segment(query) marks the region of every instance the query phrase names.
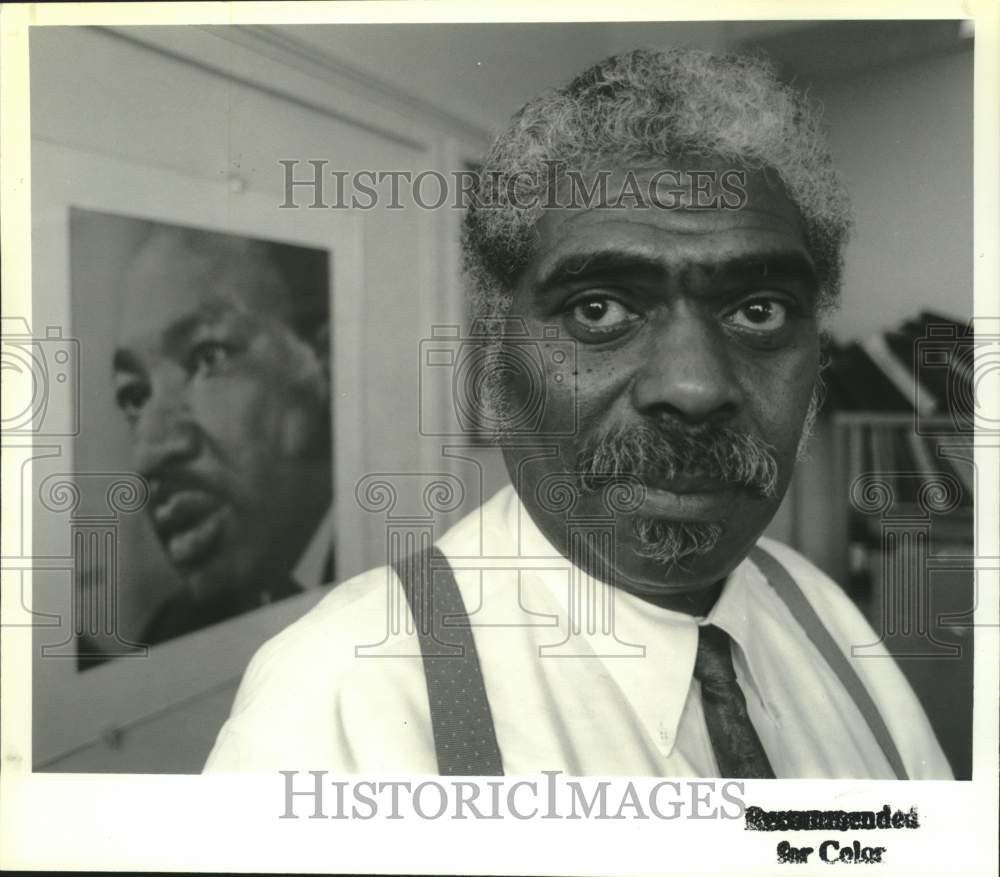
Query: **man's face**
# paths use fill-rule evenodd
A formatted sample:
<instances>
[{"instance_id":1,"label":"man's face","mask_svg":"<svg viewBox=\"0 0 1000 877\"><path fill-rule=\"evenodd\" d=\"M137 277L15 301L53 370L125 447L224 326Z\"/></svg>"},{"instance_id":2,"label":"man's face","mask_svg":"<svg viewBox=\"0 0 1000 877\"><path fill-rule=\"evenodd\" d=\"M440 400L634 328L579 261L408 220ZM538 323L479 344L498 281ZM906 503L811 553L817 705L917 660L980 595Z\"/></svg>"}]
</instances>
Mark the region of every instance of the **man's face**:
<instances>
[{"instance_id":1,"label":"man's face","mask_svg":"<svg viewBox=\"0 0 1000 877\"><path fill-rule=\"evenodd\" d=\"M739 209L674 210L636 207L550 210L539 220L537 251L514 289L512 314L524 318L534 339L553 326L576 342L576 383L547 379L544 416L533 448L505 447L508 467L526 507L549 538L569 557L615 576L617 584L640 593L667 595L698 591L720 580L739 563L771 519L788 484L817 375L819 346L816 316L817 282L796 209L777 184L758 174L747 174L747 202ZM613 514L615 538L609 543L593 542L580 559L573 556L567 518L607 518ZM541 484L557 473L571 473L580 493L571 513L546 500ZM645 498L639 508L614 512L602 487L629 475ZM509 385L510 405L516 410L530 387ZM659 167L634 171L643 188ZM621 175L613 177L610 192L617 192ZM556 453L538 453L542 443Z\"/></svg>"},{"instance_id":2,"label":"man's face","mask_svg":"<svg viewBox=\"0 0 1000 877\"><path fill-rule=\"evenodd\" d=\"M168 555L200 599L232 592L227 599L253 604L262 589L281 586L316 526L330 498L326 368L319 353L293 334L282 311L288 304L269 267L250 263L235 253L197 253L178 236L164 233L147 243L126 273L121 330L114 366L117 401L130 426L136 467L151 483L150 513L153 526Z\"/></svg>"}]
</instances>

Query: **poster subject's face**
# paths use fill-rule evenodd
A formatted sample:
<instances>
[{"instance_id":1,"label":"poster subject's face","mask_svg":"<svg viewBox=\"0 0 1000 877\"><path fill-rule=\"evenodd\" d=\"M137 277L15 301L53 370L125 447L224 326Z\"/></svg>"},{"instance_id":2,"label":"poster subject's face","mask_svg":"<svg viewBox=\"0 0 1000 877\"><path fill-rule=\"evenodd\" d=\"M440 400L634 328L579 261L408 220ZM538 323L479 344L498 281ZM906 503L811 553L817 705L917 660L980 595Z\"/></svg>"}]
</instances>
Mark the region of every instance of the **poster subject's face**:
<instances>
[{"instance_id":1,"label":"poster subject's face","mask_svg":"<svg viewBox=\"0 0 1000 877\"><path fill-rule=\"evenodd\" d=\"M599 490L602 470L628 475L641 484L642 504L627 511L611 510L615 517L614 558L586 558L614 571L618 584L640 592L666 594L700 590L716 582L738 564L771 519L788 484L816 378L818 358L817 279L796 208L776 183L759 174L745 173L745 197L690 210L660 197L671 209L650 205L548 210L538 223L538 246L514 293L513 312L525 318L533 338L554 327L576 341L576 381L548 381L541 432L558 453L528 461L532 451L508 447L508 467L523 471L519 490L533 517L566 554L566 516L550 509L529 486L555 471L575 473L581 488L574 515L608 517L607 492ZM659 168L632 169L644 193ZM516 398L530 389L514 385L508 390Z\"/></svg>"},{"instance_id":2,"label":"poster subject's face","mask_svg":"<svg viewBox=\"0 0 1000 877\"><path fill-rule=\"evenodd\" d=\"M207 598L231 591L230 600L258 600L262 591L285 579L329 500L328 471L327 370L318 351L295 335L286 320L287 292L262 281L262 266L240 261L236 255L210 256L192 250L179 238L163 233L146 243L125 273L119 336L114 362L116 400L130 427L137 470L151 483L150 521L173 564L181 571L196 597Z\"/></svg>"}]
</instances>

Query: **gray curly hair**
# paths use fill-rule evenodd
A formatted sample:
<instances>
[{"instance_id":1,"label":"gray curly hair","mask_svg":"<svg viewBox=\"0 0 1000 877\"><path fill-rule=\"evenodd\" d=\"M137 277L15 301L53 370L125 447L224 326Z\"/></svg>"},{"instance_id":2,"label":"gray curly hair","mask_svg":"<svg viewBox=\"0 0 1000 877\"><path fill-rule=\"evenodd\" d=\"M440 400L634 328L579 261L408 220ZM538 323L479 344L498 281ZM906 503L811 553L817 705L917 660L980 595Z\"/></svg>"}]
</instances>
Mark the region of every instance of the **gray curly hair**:
<instances>
[{"instance_id":1,"label":"gray curly hair","mask_svg":"<svg viewBox=\"0 0 1000 877\"><path fill-rule=\"evenodd\" d=\"M799 91L778 81L771 64L760 57L713 54L695 49L637 50L609 58L583 72L563 88L548 90L525 105L495 142L485 158L473 199L465 217L462 236L463 266L472 300L472 317L502 317L510 310L511 290L533 254L539 220L553 161L578 171L620 166L641 159L723 159L750 171L761 170L776 173L801 214L806 243L817 268L821 306L834 305L839 295L842 255L851 222L847 195L833 168L816 107Z\"/></svg>"}]
</instances>

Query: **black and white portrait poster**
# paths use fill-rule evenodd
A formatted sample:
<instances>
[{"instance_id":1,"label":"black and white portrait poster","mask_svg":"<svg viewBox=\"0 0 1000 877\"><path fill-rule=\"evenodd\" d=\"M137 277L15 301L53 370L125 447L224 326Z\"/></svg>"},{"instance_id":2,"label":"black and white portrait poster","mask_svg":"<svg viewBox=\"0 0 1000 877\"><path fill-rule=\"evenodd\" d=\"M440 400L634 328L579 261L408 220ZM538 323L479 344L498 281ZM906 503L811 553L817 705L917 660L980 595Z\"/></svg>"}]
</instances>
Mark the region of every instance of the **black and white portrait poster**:
<instances>
[{"instance_id":1,"label":"black and white portrait poster","mask_svg":"<svg viewBox=\"0 0 1000 877\"><path fill-rule=\"evenodd\" d=\"M161 643L333 580L330 510L332 502L332 455L329 404L329 253L320 250L81 209L70 208L71 305L81 355L93 360L109 351L108 369L80 369L80 425L74 462L81 473L132 469L136 491L147 495L142 522L124 515L117 539L117 588L108 587L108 557L80 558L76 600L100 615L79 620L80 667L87 667L89 653L104 658L133 643L139 648ZM109 486L84 477L78 486L81 506L106 498L86 496L88 489L107 490ZM104 605L112 593L117 606Z\"/></svg>"},{"instance_id":2,"label":"black and white portrait poster","mask_svg":"<svg viewBox=\"0 0 1000 877\"><path fill-rule=\"evenodd\" d=\"M1000 13L994 3L722 5L377 3L5 5L1 11L2 463L0 864L9 869L481 874L809 874L837 865L885 875L997 874L1000 300L998 249Z\"/></svg>"}]
</instances>

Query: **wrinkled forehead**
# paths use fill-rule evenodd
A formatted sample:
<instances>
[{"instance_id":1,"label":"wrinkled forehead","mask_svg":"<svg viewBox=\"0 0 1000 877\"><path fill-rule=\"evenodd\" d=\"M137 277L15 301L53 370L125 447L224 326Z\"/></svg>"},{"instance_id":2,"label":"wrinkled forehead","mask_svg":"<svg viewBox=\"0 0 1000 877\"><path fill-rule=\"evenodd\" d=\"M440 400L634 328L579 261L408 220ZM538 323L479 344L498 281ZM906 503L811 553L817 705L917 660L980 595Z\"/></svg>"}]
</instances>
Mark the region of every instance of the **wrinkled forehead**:
<instances>
[{"instance_id":1,"label":"wrinkled forehead","mask_svg":"<svg viewBox=\"0 0 1000 877\"><path fill-rule=\"evenodd\" d=\"M571 216L594 211L602 215L620 214L636 218L642 216L675 218L679 223L700 215L734 219L744 215L767 213L787 223L792 231L803 231L803 217L777 172L765 167L750 167L739 161L730 161L718 156L672 159L647 156L627 161L610 159L579 168L556 164L547 185L547 194L540 202L540 219Z\"/></svg>"},{"instance_id":2,"label":"wrinkled forehead","mask_svg":"<svg viewBox=\"0 0 1000 877\"><path fill-rule=\"evenodd\" d=\"M213 234L200 235L184 230L157 230L142 244L124 270L120 285L120 306L117 333L121 341L146 338L164 332L181 320L202 314L209 318L227 312L287 320L289 313L288 291L277 268L251 242L239 238Z\"/></svg>"},{"instance_id":3,"label":"wrinkled forehead","mask_svg":"<svg viewBox=\"0 0 1000 877\"><path fill-rule=\"evenodd\" d=\"M646 163L582 176L588 190L570 176L559 182L559 206L543 208L536 226L535 253L521 280L529 283L548 274L555 264L585 263L595 253L620 253L623 259L634 256L651 265L659 259L664 271L701 266L709 271L737 260L779 254L799 261L808 272L814 269L800 211L788 195L777 175L715 160L683 164Z\"/></svg>"}]
</instances>

